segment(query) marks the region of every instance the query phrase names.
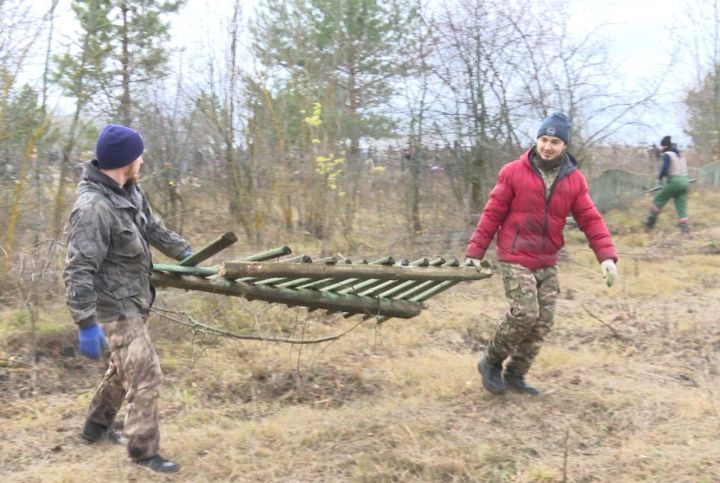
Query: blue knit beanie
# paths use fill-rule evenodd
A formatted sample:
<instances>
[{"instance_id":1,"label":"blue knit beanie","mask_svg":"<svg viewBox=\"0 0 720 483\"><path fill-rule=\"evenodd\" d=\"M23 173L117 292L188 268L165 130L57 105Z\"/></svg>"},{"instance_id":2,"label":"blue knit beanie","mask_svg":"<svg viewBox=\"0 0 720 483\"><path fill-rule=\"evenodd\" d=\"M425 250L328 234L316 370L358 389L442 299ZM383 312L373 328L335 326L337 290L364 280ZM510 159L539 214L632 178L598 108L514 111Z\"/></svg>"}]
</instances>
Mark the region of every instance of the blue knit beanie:
<instances>
[{"instance_id":1,"label":"blue knit beanie","mask_svg":"<svg viewBox=\"0 0 720 483\"><path fill-rule=\"evenodd\" d=\"M96 155L99 167L102 169L111 169L123 167L135 161L144 151L144 145L141 136L137 131L122 125L109 124L103 130L98 138L96 146Z\"/></svg>"},{"instance_id":2,"label":"blue knit beanie","mask_svg":"<svg viewBox=\"0 0 720 483\"><path fill-rule=\"evenodd\" d=\"M565 144L569 144L570 129L571 125L567 116L563 113L555 112L546 118L541 124L536 137L538 138L545 135L557 137L563 140Z\"/></svg>"}]
</instances>

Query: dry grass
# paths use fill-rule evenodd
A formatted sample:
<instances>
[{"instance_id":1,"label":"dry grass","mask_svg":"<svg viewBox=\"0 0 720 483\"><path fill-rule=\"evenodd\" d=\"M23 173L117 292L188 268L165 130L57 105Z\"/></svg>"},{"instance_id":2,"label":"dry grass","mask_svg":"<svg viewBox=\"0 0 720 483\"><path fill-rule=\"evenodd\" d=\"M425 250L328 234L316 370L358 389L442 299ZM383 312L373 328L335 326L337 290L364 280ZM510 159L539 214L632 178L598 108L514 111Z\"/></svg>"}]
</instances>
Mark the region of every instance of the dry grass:
<instances>
[{"instance_id":1,"label":"dry grass","mask_svg":"<svg viewBox=\"0 0 720 483\"><path fill-rule=\"evenodd\" d=\"M555 327L528 378L545 390L537 399L514 394L497 397L484 392L474 365L506 306L498 279L458 286L431 302L423 315L408 321L392 320L379 327L366 323L331 345L306 347L194 337L175 324L154 317L153 329L166 376L160 405L163 453L184 464L179 476L157 476L128 463L123 447L84 445L77 434L94 384L100 379L104 366L72 355L74 330L60 303L42 314L39 343L43 353L35 369L24 363L29 352L26 317L21 309L0 312L0 419L0 477L3 481L54 482L97 481L382 481L596 482L720 482L720 401L718 383L720 364L720 264L720 195L696 192L690 202L695 228L692 239L681 238L672 224L672 209L664 212L657 231L647 236L641 229L642 203L607 215L621 253L621 280L611 290L604 286L592 253L581 235L568 231L566 255L561 266L562 291ZM350 327L355 321L227 299L165 291L159 303L191 312L204 320L236 330L311 337L336 333Z\"/></svg>"}]
</instances>

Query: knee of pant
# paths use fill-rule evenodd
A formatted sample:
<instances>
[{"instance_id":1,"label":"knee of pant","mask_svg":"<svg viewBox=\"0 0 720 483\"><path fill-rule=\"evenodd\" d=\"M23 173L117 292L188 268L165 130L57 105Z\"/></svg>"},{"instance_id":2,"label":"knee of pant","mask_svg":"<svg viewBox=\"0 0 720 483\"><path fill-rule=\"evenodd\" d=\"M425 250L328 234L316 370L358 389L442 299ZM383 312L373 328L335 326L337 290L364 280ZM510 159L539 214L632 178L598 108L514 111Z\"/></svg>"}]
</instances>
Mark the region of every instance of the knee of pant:
<instances>
[{"instance_id":1,"label":"knee of pant","mask_svg":"<svg viewBox=\"0 0 720 483\"><path fill-rule=\"evenodd\" d=\"M157 399L159 396L159 390L160 386L159 381L152 381L142 385L138 387L136 391L137 397L141 397L145 399Z\"/></svg>"},{"instance_id":2,"label":"knee of pant","mask_svg":"<svg viewBox=\"0 0 720 483\"><path fill-rule=\"evenodd\" d=\"M511 308L510 313L514 318L519 319L527 320L529 322L533 323L538 320L539 316L539 307L527 307L515 307Z\"/></svg>"},{"instance_id":3,"label":"knee of pant","mask_svg":"<svg viewBox=\"0 0 720 483\"><path fill-rule=\"evenodd\" d=\"M551 326L548 325L543 323L537 323L533 329L535 336L537 340L542 341L548 334L551 330Z\"/></svg>"}]
</instances>

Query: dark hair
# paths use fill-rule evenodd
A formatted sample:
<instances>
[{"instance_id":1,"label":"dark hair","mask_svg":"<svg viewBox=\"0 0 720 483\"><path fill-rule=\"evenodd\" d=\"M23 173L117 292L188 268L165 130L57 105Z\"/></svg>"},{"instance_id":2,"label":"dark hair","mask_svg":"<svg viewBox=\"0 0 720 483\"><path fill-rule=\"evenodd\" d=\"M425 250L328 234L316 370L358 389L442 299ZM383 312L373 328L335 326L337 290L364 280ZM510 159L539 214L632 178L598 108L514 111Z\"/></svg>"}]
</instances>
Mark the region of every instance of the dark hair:
<instances>
[{"instance_id":1,"label":"dark hair","mask_svg":"<svg viewBox=\"0 0 720 483\"><path fill-rule=\"evenodd\" d=\"M671 136L668 135L663 137L660 143L661 146L667 147L671 146L672 142L671 140Z\"/></svg>"}]
</instances>

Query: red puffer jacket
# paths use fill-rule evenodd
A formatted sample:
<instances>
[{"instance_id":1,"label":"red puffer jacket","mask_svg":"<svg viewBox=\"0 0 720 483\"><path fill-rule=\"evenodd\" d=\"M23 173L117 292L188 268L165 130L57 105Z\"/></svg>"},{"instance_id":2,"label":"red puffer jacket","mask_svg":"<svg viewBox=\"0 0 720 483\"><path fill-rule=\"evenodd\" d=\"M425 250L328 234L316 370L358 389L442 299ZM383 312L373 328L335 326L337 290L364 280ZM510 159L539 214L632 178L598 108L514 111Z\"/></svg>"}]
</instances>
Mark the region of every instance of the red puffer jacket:
<instances>
[{"instance_id":1,"label":"red puffer jacket","mask_svg":"<svg viewBox=\"0 0 720 483\"><path fill-rule=\"evenodd\" d=\"M496 255L499 260L519 264L532 270L557 264L558 253L564 244L563 231L568 214L572 214L581 229L585 234L599 262L609 259L618 260L608 229L590 197L585 177L578 169L574 158L568 154L551 189L550 198L546 200L544 182L538 170L530 161L533 151L532 147L514 161L503 166L498 175L498 182L491 192L481 217L470 239L465 255L470 258L482 258L497 231Z\"/></svg>"}]
</instances>

